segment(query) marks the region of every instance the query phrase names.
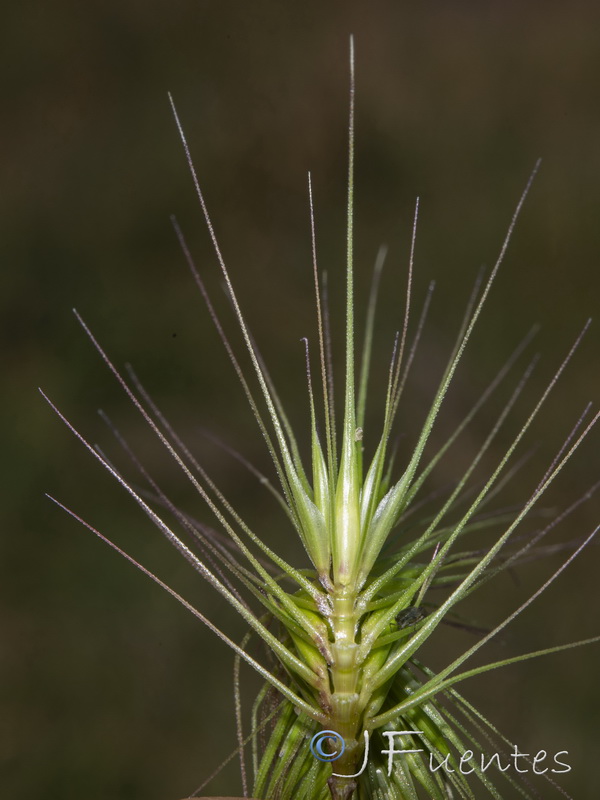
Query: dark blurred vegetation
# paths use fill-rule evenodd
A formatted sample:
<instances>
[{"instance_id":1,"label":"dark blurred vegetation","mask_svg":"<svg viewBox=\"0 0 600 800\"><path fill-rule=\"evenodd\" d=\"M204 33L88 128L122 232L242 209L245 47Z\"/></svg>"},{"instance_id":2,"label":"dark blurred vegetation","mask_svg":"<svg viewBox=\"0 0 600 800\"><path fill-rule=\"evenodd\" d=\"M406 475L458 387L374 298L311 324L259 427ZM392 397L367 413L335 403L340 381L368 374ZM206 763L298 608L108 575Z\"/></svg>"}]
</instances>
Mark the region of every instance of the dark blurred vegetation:
<instances>
[{"instance_id":1,"label":"dark blurred vegetation","mask_svg":"<svg viewBox=\"0 0 600 800\"><path fill-rule=\"evenodd\" d=\"M87 436L136 477L94 411L103 406L178 500L190 499L181 479L127 403L71 316L76 305L119 365L130 359L189 444L193 445L242 514L282 552L298 552L270 500L236 463L200 436L202 426L216 432L268 471L267 455L175 242L168 215L176 213L231 332L235 329L169 110L166 91L173 91L239 297L295 422L306 427L307 413L301 336L314 336L306 173L313 172L321 265L330 271L334 322L339 328L343 285L348 33L355 32L357 52L357 294L362 301L376 250L383 240L390 246L373 384L382 386L394 330L399 326L414 198L421 195L422 213L417 250L416 303L421 302L430 277L439 283L427 335L400 424L410 440L447 355L477 269L492 264L520 191L538 156L544 160L490 302L448 403L441 431L450 430L530 325L539 321L542 360L517 412L523 418L585 321L598 307L600 176L600 6L595 3L440 2L252 3L176 0L168 4L135 2L24 2L3 8L2 202L3 470L0 796L17 800L167 799L189 794L234 746L230 653L154 586L46 500L44 491L53 493L165 577L238 638L243 628L178 557L47 408L35 390L40 384ZM574 770L562 783L578 798L595 796L599 649L594 646L483 677L463 689L523 749L569 750ZM592 547L486 654L496 658L598 634L598 548ZM512 493L516 500L535 485L586 402L600 398L597 364L600 340L596 322L527 441L536 450ZM476 621L488 625L510 611L560 563L558 558L518 570L517 580L504 579L475 606ZM593 436L556 483L547 507L564 507L598 476L597 435ZM494 417L494 403L440 470L440 484L453 479ZM556 534L555 541L588 533L599 518L594 500ZM210 786L231 794L239 788L234 767ZM430 649L434 666L446 663L445 634ZM209 521L198 500L187 507ZM516 417L500 444L516 429Z\"/></svg>"}]
</instances>

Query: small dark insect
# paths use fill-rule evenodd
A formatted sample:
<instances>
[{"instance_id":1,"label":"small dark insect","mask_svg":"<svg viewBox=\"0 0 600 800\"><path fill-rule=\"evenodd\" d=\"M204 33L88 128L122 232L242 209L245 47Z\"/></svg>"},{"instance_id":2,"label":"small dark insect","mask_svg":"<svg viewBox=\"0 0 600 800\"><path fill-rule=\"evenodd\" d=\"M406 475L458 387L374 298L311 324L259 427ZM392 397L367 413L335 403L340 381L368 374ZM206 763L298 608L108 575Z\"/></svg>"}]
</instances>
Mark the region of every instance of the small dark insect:
<instances>
[{"instance_id":1,"label":"small dark insect","mask_svg":"<svg viewBox=\"0 0 600 800\"><path fill-rule=\"evenodd\" d=\"M401 629L416 625L419 622L427 617L427 613L423 608L415 606L409 606L401 611L397 616L396 619L399 629Z\"/></svg>"}]
</instances>

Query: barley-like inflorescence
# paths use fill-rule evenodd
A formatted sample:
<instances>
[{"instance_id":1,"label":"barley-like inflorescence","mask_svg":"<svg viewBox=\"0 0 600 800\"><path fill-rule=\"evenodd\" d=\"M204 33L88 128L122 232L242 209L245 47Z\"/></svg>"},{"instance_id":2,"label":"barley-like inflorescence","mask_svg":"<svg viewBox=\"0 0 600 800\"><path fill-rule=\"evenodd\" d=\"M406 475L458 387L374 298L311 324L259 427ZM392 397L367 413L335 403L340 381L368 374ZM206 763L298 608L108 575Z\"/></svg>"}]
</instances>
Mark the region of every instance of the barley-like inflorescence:
<instances>
[{"instance_id":1,"label":"barley-like inflorescence","mask_svg":"<svg viewBox=\"0 0 600 800\"><path fill-rule=\"evenodd\" d=\"M517 469L514 454L574 354L587 325L558 364L555 375L523 421L505 453L478 484L472 481L532 372L535 358L526 366L488 435L481 441L470 463L446 493L423 502L423 487L436 466L527 349L531 336L527 335L446 442L431 455L430 436L493 285L536 169L519 199L495 264L486 279L476 283L450 357L410 450L396 457L392 446L399 403L416 354L434 286L412 321L413 267L419 204L415 208L404 314L393 346L380 428L375 438L364 428L379 281L386 253L380 250L366 309L366 326L360 359L356 360L353 277L354 57L351 45L351 72L346 262L345 374L339 426L333 386L330 322L317 256L312 185L308 185L318 340L318 380L313 383L309 345L305 340L310 429L307 437L296 436L250 332L226 267L174 104L173 111L202 211L254 373L248 376L236 356L175 220L175 232L270 452L278 485L248 466L279 502L306 552L306 563L295 566L269 548L241 517L189 451L134 374L121 375L81 318L77 319L126 394L213 513L223 532L216 536L171 503L114 428L148 485L139 491L52 406L65 423L195 569L236 609L250 628L242 643L235 643L198 610L87 523L83 523L165 589L230 646L235 653L237 678L242 661L256 669L265 682L253 705L250 730L244 730L237 696L238 744L244 795L271 800L398 800L499 797L510 784L525 797L534 796L526 784L519 784L520 770L489 770L499 746L508 754L514 748L455 688L462 680L510 664L584 643L559 645L471 668L466 662L542 593L590 541L596 531L577 543L553 575L493 631L470 626L478 641L435 673L421 661L420 650L442 623L462 624L455 610L459 603L510 566L553 549L541 544L545 536L591 494L595 487L531 535L514 535L599 418L587 408L530 496L518 508L495 510L492 502ZM496 530L493 544L477 544L477 533ZM301 459L299 442L310 440L310 464ZM170 511L179 527L166 523L161 510ZM262 657L257 642L273 657ZM551 779L543 792L555 790Z\"/></svg>"}]
</instances>

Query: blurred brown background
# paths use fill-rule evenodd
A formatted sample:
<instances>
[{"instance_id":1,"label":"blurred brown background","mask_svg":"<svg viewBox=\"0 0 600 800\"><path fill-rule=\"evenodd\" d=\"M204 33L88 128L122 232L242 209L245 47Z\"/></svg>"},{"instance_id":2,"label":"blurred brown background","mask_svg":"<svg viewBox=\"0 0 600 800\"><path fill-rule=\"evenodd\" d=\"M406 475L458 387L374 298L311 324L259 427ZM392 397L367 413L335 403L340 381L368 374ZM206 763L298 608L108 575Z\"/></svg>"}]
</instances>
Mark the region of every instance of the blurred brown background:
<instances>
[{"instance_id":1,"label":"blurred brown background","mask_svg":"<svg viewBox=\"0 0 600 800\"><path fill-rule=\"evenodd\" d=\"M439 281L431 319L399 427L411 439L446 358L477 269L493 264L514 205L538 156L544 159L502 271L447 406L441 432L451 429L531 324L539 321L541 362L500 448L524 417L589 315L597 315L600 193L600 7L595 3L440 2L252 3L176 0L168 4L134 2L25 2L3 8L2 74L1 321L3 341L3 487L0 684L0 795L17 800L160 800L189 794L234 747L230 655L215 637L43 496L50 491L174 584L237 638L243 629L221 602L176 555L47 408L35 390L40 384L93 442L100 442L131 478L136 477L94 411L103 406L136 446L155 475L199 517L210 519L136 417L74 321L70 308L77 306L119 366L130 359L181 432L251 524L284 552L301 555L269 498L237 464L200 437L201 426L214 430L268 471L267 454L177 247L168 216L176 213L231 332L234 327L167 103L167 91L174 92L220 240L245 311L296 424L306 429L307 413L301 336L314 336L306 173L313 172L321 265L330 271L334 324L339 327L343 286L348 34L355 32L357 56L357 294L363 299L376 249L383 240L391 246L382 302L370 419L375 425L393 333L400 324L413 201L420 194L422 213L417 250L416 303L421 302L430 277ZM562 783L576 798L593 797L600 786L596 763L598 645L505 670L462 687L491 719L527 752L569 750L573 770ZM592 546L483 659L499 658L600 633L597 574L600 552ZM597 364L600 340L597 321L524 446L537 448L513 494L519 500L538 480L587 401L600 398ZM518 583L504 578L473 607L476 620L489 625L517 606L561 562L556 559L519 570ZM593 435L556 483L546 507L562 508L592 485L598 474L597 435ZM452 479L494 417L494 402L439 471L440 485ZM588 533L599 519L594 500L556 534L556 541ZM235 764L208 788L226 794L238 791ZM444 633L429 651L434 667L447 663Z\"/></svg>"}]
</instances>

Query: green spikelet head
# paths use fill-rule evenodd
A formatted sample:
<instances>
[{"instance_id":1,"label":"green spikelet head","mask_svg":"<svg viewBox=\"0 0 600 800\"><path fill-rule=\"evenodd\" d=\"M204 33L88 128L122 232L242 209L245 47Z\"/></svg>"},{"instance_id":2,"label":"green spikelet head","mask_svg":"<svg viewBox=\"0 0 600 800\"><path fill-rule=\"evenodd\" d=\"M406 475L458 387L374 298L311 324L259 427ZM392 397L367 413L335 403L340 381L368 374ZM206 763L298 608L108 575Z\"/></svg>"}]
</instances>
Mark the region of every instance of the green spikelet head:
<instances>
[{"instance_id":1,"label":"green spikelet head","mask_svg":"<svg viewBox=\"0 0 600 800\"><path fill-rule=\"evenodd\" d=\"M174 105L175 118L222 273L254 370L258 391L254 393L229 345L212 305L208 304L271 455L279 487L263 480L282 506L306 553L306 562L296 567L265 545L259 533L250 529L190 454L132 373L125 379L116 370L82 321L85 330L127 393L214 514L233 546L227 549L203 534L152 485L154 497L173 511L184 533L192 534L197 548L190 547L97 451L76 434L198 572L239 612L250 628L242 644L234 643L197 609L185 605L236 651L236 672L243 660L259 672L265 683L253 705L251 729L238 731L244 796L273 800L402 800L500 797L511 784L525 797L532 796L514 771L485 770L479 754L490 754L490 734L509 752L513 747L458 692L455 685L469 677L543 653L530 653L473 668L465 663L539 594L541 590L489 632L478 632L476 643L435 674L421 661L420 650L442 623L458 621L457 604L520 559L534 555L554 520L526 540L513 536L597 420L579 422L534 491L517 511L494 513L492 501L512 473L515 452L579 343L580 336L559 365L554 379L524 417L506 452L474 489L471 479L513 407L534 365L523 367L506 404L466 470L443 497L427 504L424 518L413 514L421 502L425 482L489 397L519 362L531 338L526 337L450 437L431 455L430 436L499 269L533 176L518 202L495 264L486 280L477 283L438 387L421 420L401 422L413 442L395 456L392 445L400 400L415 356L433 286L414 321L411 309L418 201L408 256L406 303L393 348L387 385L383 387L379 430L365 429L377 294L386 251L381 250L375 266L360 357L356 358L353 274L354 57L351 43L351 74L346 259L345 380L339 409L334 399L327 311L317 259L312 188L309 184L318 345L318 371L311 370L311 354L306 341L311 462L303 464L297 439L250 334L217 241ZM496 531L494 542L482 548L475 535L487 529ZM548 585L590 540L593 533L574 550L544 586ZM257 658L257 641L270 657ZM548 654L580 643L550 647ZM189 255L180 230L175 228L185 253ZM147 572L181 602L185 601Z\"/></svg>"}]
</instances>

